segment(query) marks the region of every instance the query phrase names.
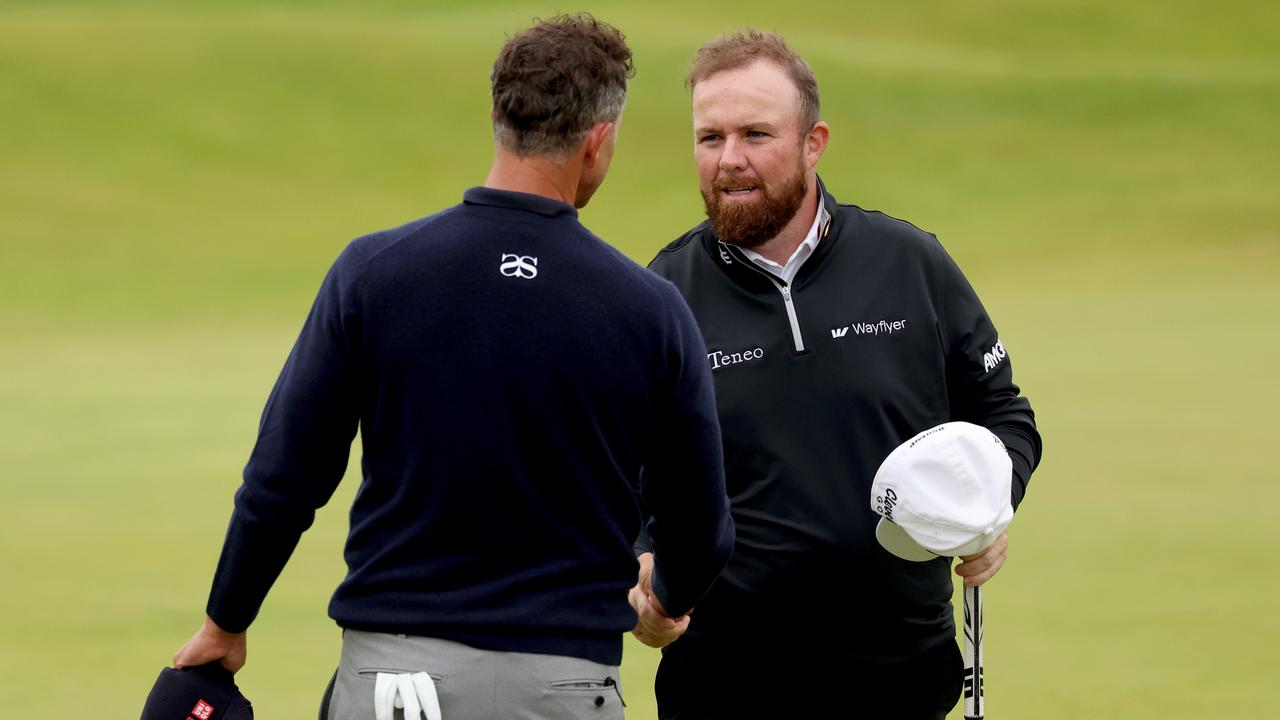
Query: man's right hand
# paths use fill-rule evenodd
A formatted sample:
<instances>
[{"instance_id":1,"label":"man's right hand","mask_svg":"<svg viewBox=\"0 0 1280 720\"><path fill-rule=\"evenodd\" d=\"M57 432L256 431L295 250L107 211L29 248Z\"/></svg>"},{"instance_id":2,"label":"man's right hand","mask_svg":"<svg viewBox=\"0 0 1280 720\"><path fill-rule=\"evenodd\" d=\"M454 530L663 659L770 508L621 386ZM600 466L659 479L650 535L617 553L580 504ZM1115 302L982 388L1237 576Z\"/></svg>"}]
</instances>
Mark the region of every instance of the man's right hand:
<instances>
[{"instance_id":1,"label":"man's right hand","mask_svg":"<svg viewBox=\"0 0 1280 720\"><path fill-rule=\"evenodd\" d=\"M639 622L631 632L643 643L651 647L661 648L673 642L687 630L689 623L689 615L676 619L670 618L652 592L653 553L644 553L637 558L640 564L637 584L628 592L628 600L637 613Z\"/></svg>"}]
</instances>

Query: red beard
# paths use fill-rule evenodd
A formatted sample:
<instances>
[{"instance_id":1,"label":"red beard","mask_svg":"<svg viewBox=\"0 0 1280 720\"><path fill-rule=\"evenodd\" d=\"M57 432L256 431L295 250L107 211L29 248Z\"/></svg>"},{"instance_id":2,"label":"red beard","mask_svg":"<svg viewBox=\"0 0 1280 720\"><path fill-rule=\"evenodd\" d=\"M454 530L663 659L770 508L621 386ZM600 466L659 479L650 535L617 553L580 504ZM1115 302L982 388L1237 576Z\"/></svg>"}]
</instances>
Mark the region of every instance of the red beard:
<instances>
[{"instance_id":1,"label":"red beard","mask_svg":"<svg viewBox=\"0 0 1280 720\"><path fill-rule=\"evenodd\" d=\"M728 177L714 180L710 192L702 191L707 216L714 232L721 241L746 248L755 248L777 236L798 211L808 190L807 179L802 167L798 172L779 186L775 195L757 180L745 180ZM750 202L735 202L726 200L721 191L742 188L756 188L761 196Z\"/></svg>"}]
</instances>

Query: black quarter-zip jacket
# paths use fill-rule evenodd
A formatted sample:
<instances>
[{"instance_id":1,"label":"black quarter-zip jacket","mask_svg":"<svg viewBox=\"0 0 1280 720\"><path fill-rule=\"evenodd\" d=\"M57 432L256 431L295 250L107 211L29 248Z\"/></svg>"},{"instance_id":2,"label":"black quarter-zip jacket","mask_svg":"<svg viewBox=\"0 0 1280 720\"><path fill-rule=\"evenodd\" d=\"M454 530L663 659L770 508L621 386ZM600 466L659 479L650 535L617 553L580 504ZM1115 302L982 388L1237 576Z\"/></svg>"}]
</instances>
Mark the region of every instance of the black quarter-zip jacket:
<instances>
[{"instance_id":1,"label":"black quarter-zip jacket","mask_svg":"<svg viewBox=\"0 0 1280 720\"><path fill-rule=\"evenodd\" d=\"M753 263L737 248L720 241L705 221L660 251L649 268L676 285L693 311L706 342L722 429L728 488L738 535L733 556L720 580L789 616L795 630L829 640L842 652L874 661L910 657L954 636L950 560L911 563L889 555L873 537L878 518L869 506L870 486L880 462L898 445L922 430L944 422L962 420L988 427L1004 441L1013 461L1012 503L1019 505L1042 450L1031 406L1014 383L1008 352L972 287L933 235L884 214L838 203L819 182L824 204L819 243L790 286Z\"/></svg>"}]
</instances>

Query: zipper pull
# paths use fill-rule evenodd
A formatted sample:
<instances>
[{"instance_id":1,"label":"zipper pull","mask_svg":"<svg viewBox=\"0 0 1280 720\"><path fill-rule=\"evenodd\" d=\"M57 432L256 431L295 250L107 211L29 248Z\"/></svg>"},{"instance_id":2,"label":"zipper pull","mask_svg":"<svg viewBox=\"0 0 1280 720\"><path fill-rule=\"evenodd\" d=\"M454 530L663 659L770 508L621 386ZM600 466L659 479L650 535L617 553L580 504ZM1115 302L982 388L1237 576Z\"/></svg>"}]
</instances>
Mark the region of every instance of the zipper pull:
<instances>
[{"instance_id":1,"label":"zipper pull","mask_svg":"<svg viewBox=\"0 0 1280 720\"><path fill-rule=\"evenodd\" d=\"M605 682L605 686L612 686L616 693L624 709L627 706L621 692L620 687L614 680L612 677L606 677Z\"/></svg>"}]
</instances>

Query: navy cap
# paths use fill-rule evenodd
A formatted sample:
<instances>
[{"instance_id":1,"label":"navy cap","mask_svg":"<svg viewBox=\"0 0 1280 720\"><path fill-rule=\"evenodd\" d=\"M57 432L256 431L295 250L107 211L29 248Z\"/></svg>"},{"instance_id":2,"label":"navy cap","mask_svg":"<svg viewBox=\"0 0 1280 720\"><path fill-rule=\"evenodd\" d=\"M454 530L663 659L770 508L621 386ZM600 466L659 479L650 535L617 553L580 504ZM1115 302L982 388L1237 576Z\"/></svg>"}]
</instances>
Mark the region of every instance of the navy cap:
<instances>
[{"instance_id":1,"label":"navy cap","mask_svg":"<svg viewBox=\"0 0 1280 720\"><path fill-rule=\"evenodd\" d=\"M235 684L232 673L217 662L181 669L163 668L146 701L140 720L253 720L252 706Z\"/></svg>"}]
</instances>

